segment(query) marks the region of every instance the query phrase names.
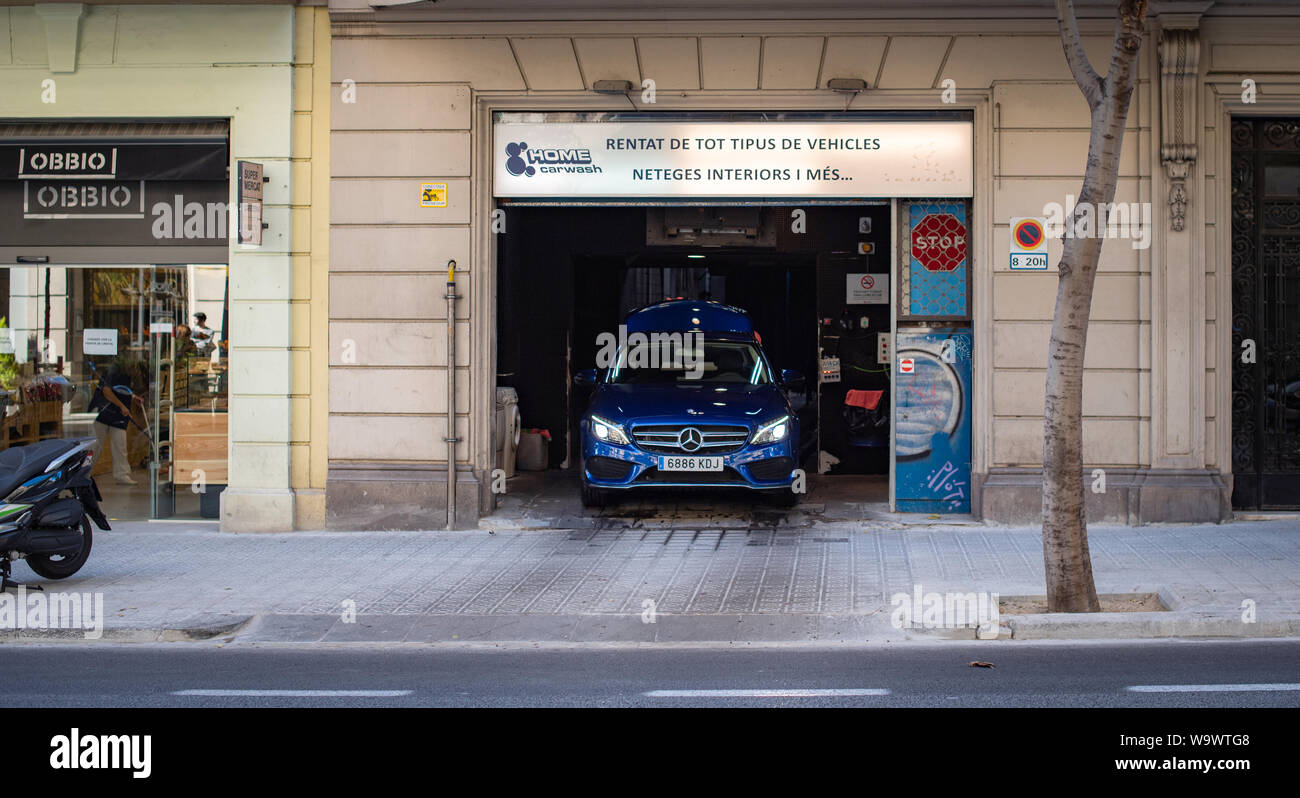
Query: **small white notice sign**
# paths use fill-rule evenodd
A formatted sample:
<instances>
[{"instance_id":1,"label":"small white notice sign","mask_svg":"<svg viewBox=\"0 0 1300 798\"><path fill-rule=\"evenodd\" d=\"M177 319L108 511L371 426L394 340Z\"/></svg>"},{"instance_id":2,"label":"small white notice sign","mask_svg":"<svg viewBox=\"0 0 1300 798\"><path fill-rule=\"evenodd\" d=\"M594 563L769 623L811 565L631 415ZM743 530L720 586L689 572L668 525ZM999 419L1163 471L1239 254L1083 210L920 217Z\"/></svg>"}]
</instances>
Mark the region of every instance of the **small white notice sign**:
<instances>
[{"instance_id":1,"label":"small white notice sign","mask_svg":"<svg viewBox=\"0 0 1300 798\"><path fill-rule=\"evenodd\" d=\"M83 353L87 355L103 355L116 356L118 352L118 330L113 328L97 329L88 329L83 330Z\"/></svg>"},{"instance_id":2,"label":"small white notice sign","mask_svg":"<svg viewBox=\"0 0 1300 798\"><path fill-rule=\"evenodd\" d=\"M846 276L846 304L852 305L869 304L887 304L889 300L889 273L874 274L851 273Z\"/></svg>"}]
</instances>

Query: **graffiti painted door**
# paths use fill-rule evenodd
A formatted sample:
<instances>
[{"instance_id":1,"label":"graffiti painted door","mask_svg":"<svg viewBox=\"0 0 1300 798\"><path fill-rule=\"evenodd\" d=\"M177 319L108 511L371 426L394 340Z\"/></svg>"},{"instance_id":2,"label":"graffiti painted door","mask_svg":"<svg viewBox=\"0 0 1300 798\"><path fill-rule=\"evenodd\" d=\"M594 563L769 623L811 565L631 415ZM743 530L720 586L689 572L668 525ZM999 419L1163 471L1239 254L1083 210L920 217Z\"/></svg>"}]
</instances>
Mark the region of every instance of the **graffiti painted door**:
<instances>
[{"instance_id":1,"label":"graffiti painted door","mask_svg":"<svg viewBox=\"0 0 1300 798\"><path fill-rule=\"evenodd\" d=\"M971 431L971 370L972 336L970 326L898 328L894 355L895 393L895 492L897 511L957 514L970 513Z\"/></svg>"}]
</instances>

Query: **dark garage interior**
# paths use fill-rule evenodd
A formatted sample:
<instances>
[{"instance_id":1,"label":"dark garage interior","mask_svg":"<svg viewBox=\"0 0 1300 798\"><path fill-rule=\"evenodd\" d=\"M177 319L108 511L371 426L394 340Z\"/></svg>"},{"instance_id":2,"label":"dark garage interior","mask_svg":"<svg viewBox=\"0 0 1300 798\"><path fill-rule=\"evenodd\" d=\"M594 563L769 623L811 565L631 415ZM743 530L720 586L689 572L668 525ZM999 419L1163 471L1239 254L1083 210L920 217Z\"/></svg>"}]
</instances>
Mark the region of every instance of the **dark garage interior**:
<instances>
[{"instance_id":1,"label":"dark garage interior","mask_svg":"<svg viewBox=\"0 0 1300 798\"><path fill-rule=\"evenodd\" d=\"M796 369L807 377L804 396L790 398L800 410L802 467L811 475L819 472L819 451L828 453L826 473L887 475L889 365L877 362L877 336L890 332L890 304L847 304L847 275L867 273L888 283L890 212L888 203L764 207L524 206L505 203L507 225L498 238L497 385L516 389L524 427L546 429L550 432L549 468L578 461L571 433L587 403L586 391L571 384L574 371L596 367L597 335L616 331L629 311L669 298L715 299L748 311L774 369ZM847 392L884 391L875 408L845 407ZM820 356L840 358L840 380L819 384Z\"/></svg>"}]
</instances>

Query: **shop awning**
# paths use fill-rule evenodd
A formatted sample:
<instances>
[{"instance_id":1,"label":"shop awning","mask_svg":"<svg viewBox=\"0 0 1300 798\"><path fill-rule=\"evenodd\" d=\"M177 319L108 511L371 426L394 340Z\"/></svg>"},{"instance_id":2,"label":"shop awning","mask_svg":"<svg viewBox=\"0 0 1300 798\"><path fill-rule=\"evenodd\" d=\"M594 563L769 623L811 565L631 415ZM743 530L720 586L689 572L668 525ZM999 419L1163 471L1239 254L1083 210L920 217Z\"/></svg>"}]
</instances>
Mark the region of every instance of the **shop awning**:
<instances>
[{"instance_id":1,"label":"shop awning","mask_svg":"<svg viewBox=\"0 0 1300 798\"><path fill-rule=\"evenodd\" d=\"M226 181L229 162L229 124L227 120L147 121L100 120L96 121L25 122L19 121L0 123L0 181L25 180L81 180Z\"/></svg>"}]
</instances>

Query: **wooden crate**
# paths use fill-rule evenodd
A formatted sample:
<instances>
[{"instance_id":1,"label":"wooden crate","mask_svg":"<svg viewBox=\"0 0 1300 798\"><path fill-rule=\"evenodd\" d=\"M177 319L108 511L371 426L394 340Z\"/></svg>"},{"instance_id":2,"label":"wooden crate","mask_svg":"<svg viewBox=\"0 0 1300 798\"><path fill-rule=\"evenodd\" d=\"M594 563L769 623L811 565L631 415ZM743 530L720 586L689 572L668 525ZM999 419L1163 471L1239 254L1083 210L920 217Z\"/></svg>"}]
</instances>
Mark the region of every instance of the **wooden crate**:
<instances>
[{"instance_id":1,"label":"wooden crate","mask_svg":"<svg viewBox=\"0 0 1300 798\"><path fill-rule=\"evenodd\" d=\"M19 404L19 411L14 416L5 418L3 425L3 444L5 448L33 443L37 440L39 429L39 422L36 408L30 403Z\"/></svg>"},{"instance_id":2,"label":"wooden crate","mask_svg":"<svg viewBox=\"0 0 1300 798\"><path fill-rule=\"evenodd\" d=\"M42 401L34 403L38 418L41 423L54 422L62 423L63 417L63 403L59 401Z\"/></svg>"},{"instance_id":3,"label":"wooden crate","mask_svg":"<svg viewBox=\"0 0 1300 798\"><path fill-rule=\"evenodd\" d=\"M228 413L198 412L176 412L173 417L174 454L173 459L177 481L189 482L193 470L202 470L208 484L228 484Z\"/></svg>"},{"instance_id":4,"label":"wooden crate","mask_svg":"<svg viewBox=\"0 0 1300 798\"><path fill-rule=\"evenodd\" d=\"M36 416L39 426L38 436L40 440L58 439L63 437L64 404L60 401L42 401L34 403Z\"/></svg>"}]
</instances>

